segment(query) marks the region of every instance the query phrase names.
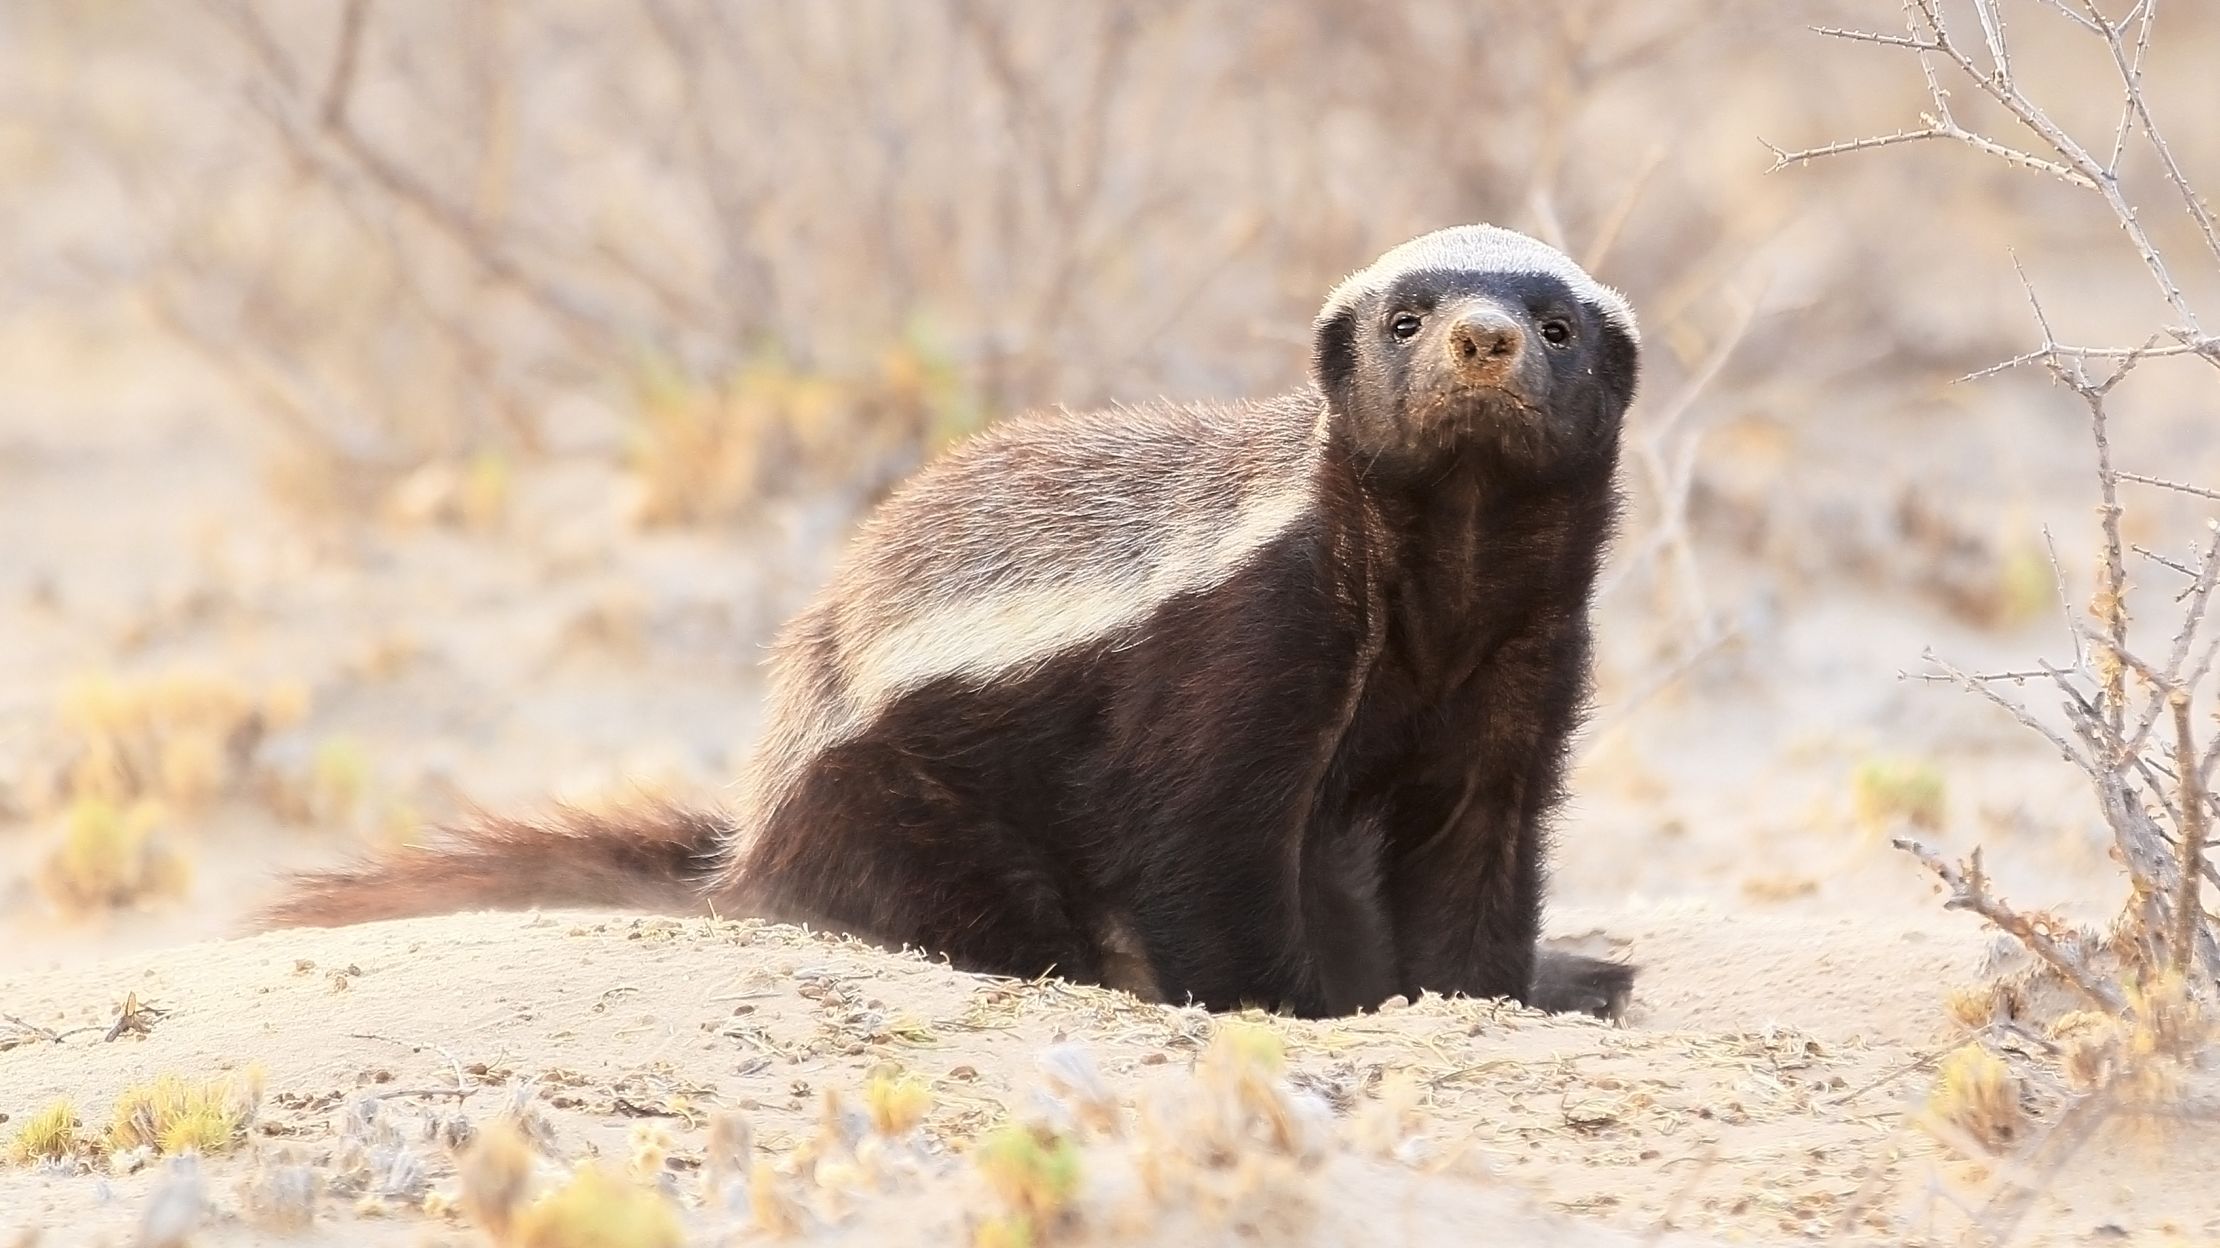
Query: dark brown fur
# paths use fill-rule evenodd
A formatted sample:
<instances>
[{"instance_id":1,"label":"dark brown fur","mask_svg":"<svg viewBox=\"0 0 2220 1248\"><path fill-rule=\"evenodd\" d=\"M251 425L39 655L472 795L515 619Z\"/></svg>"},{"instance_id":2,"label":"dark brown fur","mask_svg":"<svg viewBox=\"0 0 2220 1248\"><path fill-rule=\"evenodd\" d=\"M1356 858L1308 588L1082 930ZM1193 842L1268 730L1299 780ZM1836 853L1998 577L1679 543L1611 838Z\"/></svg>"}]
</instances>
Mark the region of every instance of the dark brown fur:
<instances>
[{"instance_id":1,"label":"dark brown fur","mask_svg":"<svg viewBox=\"0 0 2220 1248\"><path fill-rule=\"evenodd\" d=\"M1331 302L1319 325L1313 388L1269 403L1032 417L953 454L888 503L830 588L783 636L768 733L732 821L665 810L620 822L573 814L543 835L514 821L484 821L442 846L310 880L274 914L278 922L332 922L487 905L590 904L699 909L810 921L944 955L964 969L1114 983L1171 1000L1335 1015L1422 992L1512 997L1544 1008L1616 1015L1629 994L1631 968L1538 949L1548 822L1560 800L1565 752L1587 690L1590 589L1614 520L1618 424L1635 386L1634 335L1573 276L1416 268ZM1011 661L967 654L963 611L979 602L1010 602ZM1070 599L1082 620L1043 645L1038 617ZM1122 574L1164 549L1184 553L1155 577ZM1183 567L1227 558L1224 576L1178 579ZM1164 597L1127 602L1113 589L1165 584ZM1388 327L1407 309L1423 326L1407 338ZM1098 519L1067 518L1082 497Z\"/></svg>"}]
</instances>

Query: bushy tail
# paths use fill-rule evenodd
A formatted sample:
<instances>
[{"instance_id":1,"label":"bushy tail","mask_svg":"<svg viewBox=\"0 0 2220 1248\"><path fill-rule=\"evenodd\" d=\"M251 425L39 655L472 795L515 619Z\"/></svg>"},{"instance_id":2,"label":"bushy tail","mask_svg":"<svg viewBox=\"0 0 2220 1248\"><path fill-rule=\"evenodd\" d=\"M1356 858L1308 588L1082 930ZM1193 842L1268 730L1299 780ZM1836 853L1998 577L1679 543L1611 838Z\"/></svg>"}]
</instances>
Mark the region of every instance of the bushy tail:
<instances>
[{"instance_id":1,"label":"bushy tail","mask_svg":"<svg viewBox=\"0 0 2220 1248\"><path fill-rule=\"evenodd\" d=\"M569 906L639 910L677 914L705 913L708 908L702 888L733 825L725 815L657 803L608 813L562 806L543 822L482 814L445 830L433 843L409 847L345 867L293 876L286 896L257 915L256 928L332 927L376 920L490 909L505 910Z\"/></svg>"}]
</instances>

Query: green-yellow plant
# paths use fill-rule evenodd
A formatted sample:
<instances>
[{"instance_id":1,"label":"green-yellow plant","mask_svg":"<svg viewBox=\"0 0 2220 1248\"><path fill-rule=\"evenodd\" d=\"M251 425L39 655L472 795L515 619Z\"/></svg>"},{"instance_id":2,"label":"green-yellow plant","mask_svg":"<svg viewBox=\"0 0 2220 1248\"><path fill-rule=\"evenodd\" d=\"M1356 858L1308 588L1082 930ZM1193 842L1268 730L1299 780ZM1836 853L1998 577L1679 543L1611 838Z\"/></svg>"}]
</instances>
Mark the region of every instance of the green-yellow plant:
<instances>
[{"instance_id":1,"label":"green-yellow plant","mask_svg":"<svg viewBox=\"0 0 2220 1248\"><path fill-rule=\"evenodd\" d=\"M1034 1227L1053 1223L1066 1212L1080 1187L1080 1159L1075 1145L1069 1138L1043 1128L1010 1124L981 1139L975 1153L975 1163L990 1187L1013 1214Z\"/></svg>"},{"instance_id":2,"label":"green-yellow plant","mask_svg":"<svg viewBox=\"0 0 2220 1248\"><path fill-rule=\"evenodd\" d=\"M71 681L61 695L57 717L76 748L63 782L66 795L124 801L155 797L175 806L192 807L221 796L240 780L246 757L264 734L296 723L307 711L307 694L301 686L285 683L260 692L236 681L204 673L181 671L145 678L122 679L100 672Z\"/></svg>"},{"instance_id":3,"label":"green-yellow plant","mask_svg":"<svg viewBox=\"0 0 2220 1248\"><path fill-rule=\"evenodd\" d=\"M320 820L343 820L353 817L369 787L371 768L368 755L359 742L349 737L333 737L319 744L312 761L308 795L309 815Z\"/></svg>"},{"instance_id":4,"label":"green-yellow plant","mask_svg":"<svg viewBox=\"0 0 2220 1248\"><path fill-rule=\"evenodd\" d=\"M923 1083L911 1077L880 1072L873 1077L866 1089L866 1103L873 1125L883 1136L896 1137L904 1135L921 1124L933 1106L931 1092Z\"/></svg>"},{"instance_id":5,"label":"green-yellow plant","mask_svg":"<svg viewBox=\"0 0 2220 1248\"><path fill-rule=\"evenodd\" d=\"M1853 777L1853 798L1859 823L1877 834L1902 823L1927 830L1941 827L1947 810L1947 786L1944 776L1932 763L1914 759L1869 759L1858 767Z\"/></svg>"},{"instance_id":6,"label":"green-yellow plant","mask_svg":"<svg viewBox=\"0 0 2220 1248\"><path fill-rule=\"evenodd\" d=\"M718 377L694 378L654 361L635 374L634 395L638 419L631 445L631 468L642 490L636 518L649 526L715 523L744 515L769 494L791 488L818 487L894 473L982 424L981 410L970 398L956 369L914 333L886 347L871 367L840 374L804 371L775 356L764 356Z\"/></svg>"},{"instance_id":7,"label":"green-yellow plant","mask_svg":"<svg viewBox=\"0 0 2220 1248\"><path fill-rule=\"evenodd\" d=\"M125 806L111 798L92 796L77 798L68 809L61 841L48 853L37 875L45 893L62 909L80 913L121 908L149 900L173 896L183 891L190 877L184 861L160 842L156 834L163 818L160 806L144 800Z\"/></svg>"},{"instance_id":8,"label":"green-yellow plant","mask_svg":"<svg viewBox=\"0 0 2220 1248\"><path fill-rule=\"evenodd\" d=\"M239 1143L260 1107L263 1074L255 1067L231 1078L194 1081L170 1073L125 1089L115 1103L106 1143L111 1150L149 1149L161 1155L219 1155Z\"/></svg>"},{"instance_id":9,"label":"green-yellow plant","mask_svg":"<svg viewBox=\"0 0 2220 1248\"><path fill-rule=\"evenodd\" d=\"M55 1101L30 1116L15 1134L7 1150L7 1159L20 1163L67 1160L91 1152L93 1142L82 1134L74 1104L66 1098Z\"/></svg>"},{"instance_id":10,"label":"green-yellow plant","mask_svg":"<svg viewBox=\"0 0 2220 1248\"><path fill-rule=\"evenodd\" d=\"M2019 1098L2019 1081L2001 1059L1976 1042L1955 1050L1945 1059L1929 1099L1929 1111L1938 1118L1963 1131L1992 1151L2001 1151L2019 1136L2025 1124Z\"/></svg>"},{"instance_id":11,"label":"green-yellow plant","mask_svg":"<svg viewBox=\"0 0 2220 1248\"><path fill-rule=\"evenodd\" d=\"M682 1226L670 1202L654 1190L627 1182L601 1168L588 1166L577 1171L564 1186L535 1202L516 1220L513 1237L505 1241L521 1248L682 1248L685 1239Z\"/></svg>"}]
</instances>

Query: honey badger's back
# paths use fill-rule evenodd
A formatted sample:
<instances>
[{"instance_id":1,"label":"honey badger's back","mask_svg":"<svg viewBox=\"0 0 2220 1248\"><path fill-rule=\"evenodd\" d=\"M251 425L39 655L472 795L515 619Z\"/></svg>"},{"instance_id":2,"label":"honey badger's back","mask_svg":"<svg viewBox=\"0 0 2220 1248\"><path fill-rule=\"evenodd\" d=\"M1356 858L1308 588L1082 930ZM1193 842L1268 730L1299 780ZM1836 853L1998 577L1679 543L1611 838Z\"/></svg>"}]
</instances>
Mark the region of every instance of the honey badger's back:
<instances>
[{"instance_id":1,"label":"honey badger's back","mask_svg":"<svg viewBox=\"0 0 2220 1248\"><path fill-rule=\"evenodd\" d=\"M918 938L918 907L947 902L919 884L966 873L953 861L928 869L876 859L864 794L883 782L828 757L867 739L890 711L928 686L980 689L1022 680L1074 649L1119 636L1165 601L1230 576L1257 547L1303 521L1313 502L1310 474L1319 449L1319 398L1307 391L1265 402L1143 405L1016 417L954 448L903 485L863 523L827 586L783 629L774 647L764 725L728 813L646 803L614 814L560 808L540 820L482 816L442 829L430 842L336 869L296 876L286 896L261 916L266 925L323 926L469 909L568 906L749 913L840 927L895 942ZM850 902L828 907L823 881L804 878L833 851ZM1102 928L1085 933L1089 965L1119 954L1123 933ZM954 856L994 858L993 846L965 845ZM811 769L839 782L802 793Z\"/></svg>"},{"instance_id":2,"label":"honey badger's back","mask_svg":"<svg viewBox=\"0 0 2220 1248\"><path fill-rule=\"evenodd\" d=\"M1032 976L1048 970L1153 994L1160 981L1135 898L1140 881L1193 859L1161 838L1159 805L1180 803L1186 753L1202 754L1211 742L1140 710L1171 697L1199 707L1212 699L1209 636L1177 618L1172 604L1204 600L1275 544L1317 531L1321 400L1304 392L1261 403L1124 408L1017 421L961 449L892 498L868 523L827 590L785 630L778 644L766 732L740 785L734 838L713 892L720 907L822 924L887 942L921 945L971 969Z\"/></svg>"},{"instance_id":3,"label":"honey badger's back","mask_svg":"<svg viewBox=\"0 0 2220 1248\"><path fill-rule=\"evenodd\" d=\"M801 768L824 751L865 731L894 704L931 684L951 681L975 688L1021 679L1070 650L1129 630L1163 602L1224 580L1263 543L1300 522L1313 505L1312 463L1318 453L1316 397L1298 394L1267 402L1220 405L1153 405L1035 416L1010 423L964 445L908 483L866 521L830 583L782 632L774 651L766 730L740 783L736 840L744 846L777 818ZM728 872L720 887L737 889L742 881Z\"/></svg>"}]
</instances>

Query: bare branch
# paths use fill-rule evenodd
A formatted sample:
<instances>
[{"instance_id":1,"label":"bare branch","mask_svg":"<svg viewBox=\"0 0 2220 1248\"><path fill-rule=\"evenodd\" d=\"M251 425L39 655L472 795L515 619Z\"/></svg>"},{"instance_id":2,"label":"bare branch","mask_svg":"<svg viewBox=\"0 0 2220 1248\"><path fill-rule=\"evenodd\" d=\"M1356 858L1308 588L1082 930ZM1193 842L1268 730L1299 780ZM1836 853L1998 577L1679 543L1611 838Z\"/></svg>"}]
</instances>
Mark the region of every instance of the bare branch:
<instances>
[{"instance_id":1,"label":"bare branch","mask_svg":"<svg viewBox=\"0 0 2220 1248\"><path fill-rule=\"evenodd\" d=\"M2126 110L2111 167L2116 169L2130 118L2140 122L2147 140L2158 157L2168 181L2182 200L2186 211L2197 225L2208 252L2220 262L2220 223L2192 186L2151 115L2142 85L2143 67L2155 18L2155 0L2141 0L2122 23L2103 23L2102 32L2125 86ZM2125 26L2135 21L2137 11L2142 15L2135 49L2130 54L2123 45L2122 32Z\"/></svg>"},{"instance_id":2,"label":"bare branch","mask_svg":"<svg viewBox=\"0 0 2220 1248\"><path fill-rule=\"evenodd\" d=\"M2161 554L2139 544L2130 544L2130 551L2161 566L2195 580L2198 575L2197 569L2170 557ZM2184 594L2191 591L2185 590Z\"/></svg>"},{"instance_id":3,"label":"bare branch","mask_svg":"<svg viewBox=\"0 0 2220 1248\"><path fill-rule=\"evenodd\" d=\"M2101 28L2086 15L2070 6L2062 0L2039 0L2057 13L2092 33L2101 33Z\"/></svg>"},{"instance_id":4,"label":"bare branch","mask_svg":"<svg viewBox=\"0 0 2220 1248\"><path fill-rule=\"evenodd\" d=\"M1601 271L1626 224L1632 219L1633 211L1647 185L1668 154L1667 146L1659 144L1651 147L1612 209L1605 216L1581 261L1582 268L1592 273Z\"/></svg>"},{"instance_id":5,"label":"bare branch","mask_svg":"<svg viewBox=\"0 0 2220 1248\"><path fill-rule=\"evenodd\" d=\"M1940 45L1909 35L1893 35L1834 27L1819 26L1810 28L1817 34L1846 41L1906 48L1927 52L1940 51Z\"/></svg>"},{"instance_id":6,"label":"bare branch","mask_svg":"<svg viewBox=\"0 0 2220 1248\"><path fill-rule=\"evenodd\" d=\"M1940 128L1928 127L1920 130L1902 130L1885 135L1835 142L1811 148L1792 151L1761 140L1776 158L1767 172L1776 172L1793 164L1802 165L1824 157L1926 140L1946 136Z\"/></svg>"},{"instance_id":7,"label":"bare branch","mask_svg":"<svg viewBox=\"0 0 2220 1248\"><path fill-rule=\"evenodd\" d=\"M1926 0L1904 0L1903 7L1907 28L1916 40L1919 35L1921 21L1925 22L1934 51L1943 51L1947 36L1941 12ZM1931 101L1942 124L1955 128L1949 105L1949 94L1941 85L1928 48L1917 51L1917 58Z\"/></svg>"},{"instance_id":8,"label":"bare branch","mask_svg":"<svg viewBox=\"0 0 2220 1248\"><path fill-rule=\"evenodd\" d=\"M2198 320L2114 176L2043 110L2007 80L1985 71L1949 38L1936 0L1907 0L1907 8L1928 22L1940 55L1946 58L1978 88L2047 144L2063 164L2091 185L2105 201L2171 308L2194 336L2204 336ZM1941 90L1933 77L1929 52L1918 53L1924 70L1928 72L1931 95ZM2220 366L2220 353L2207 357ZM1953 126L1945 112L1941 124ZM2147 111L2140 115L2148 126Z\"/></svg>"},{"instance_id":9,"label":"bare branch","mask_svg":"<svg viewBox=\"0 0 2220 1248\"><path fill-rule=\"evenodd\" d=\"M2020 354L1999 363L1966 374L1955 380L1962 382L1980 380L2027 364L2046 362L2054 357L2070 357L2078 360L2103 359L2138 361L2143 359L2185 355L2207 355L2213 348L2211 344L2203 341L2180 343L2170 346L2157 346L2155 338L2152 344L2131 348L2088 347L2058 344Z\"/></svg>"},{"instance_id":10,"label":"bare branch","mask_svg":"<svg viewBox=\"0 0 2220 1248\"><path fill-rule=\"evenodd\" d=\"M2199 780L2192 734L2190 699L2185 691L2169 695L2175 718L2176 767L2186 787L2182 802L2183 819L2179 841L2180 865L2174 908L2172 947L2179 968L2185 976L2194 972L2194 959L2204 920L2201 898L2203 855L2208 823L2206 795Z\"/></svg>"},{"instance_id":11,"label":"bare branch","mask_svg":"<svg viewBox=\"0 0 2220 1248\"><path fill-rule=\"evenodd\" d=\"M319 112L320 122L327 129L344 126L347 108L356 76L362 39L370 8L370 0L348 0L343 10L337 44Z\"/></svg>"},{"instance_id":12,"label":"bare branch","mask_svg":"<svg viewBox=\"0 0 2220 1248\"><path fill-rule=\"evenodd\" d=\"M2194 581L2188 593L2189 603L2182 622L2172 642L2165 668L2161 671L2152 671L2138 660L2122 655L2146 675L2155 688L2154 698L2122 751L2125 755L2139 754L2168 701L2189 697L2204 674L2202 667L2185 683L2182 675L2220 573L2220 536L2208 523L2208 539L2201 566L2193 573Z\"/></svg>"},{"instance_id":13,"label":"bare branch","mask_svg":"<svg viewBox=\"0 0 2220 1248\"><path fill-rule=\"evenodd\" d=\"M1965 679L1983 683L2007 683L2023 686L2030 680L2048 679L2054 676L2056 669L2039 669L2007 670L1966 674ZM1899 672L1899 678L1914 678L1927 683L1945 684L1956 683L1956 678L1943 673L1920 673L1916 674Z\"/></svg>"},{"instance_id":14,"label":"bare branch","mask_svg":"<svg viewBox=\"0 0 2220 1248\"><path fill-rule=\"evenodd\" d=\"M1930 649L1922 653L1923 659L1941 669L1942 678L1976 694L2000 707L2024 726L2041 735L2055 747L2063 758L2086 771L2094 771L2094 764L2080 755L2066 739L2034 717L2027 709L1996 692L1987 682L1941 659ZM2058 674L2053 670L2043 673L2056 679Z\"/></svg>"},{"instance_id":15,"label":"bare branch","mask_svg":"<svg viewBox=\"0 0 2220 1248\"><path fill-rule=\"evenodd\" d=\"M1650 700L1676 685L1709 658L1737 639L1737 634L1731 629L1721 629L1708 636L1700 637L1693 646L1662 670L1656 672L1614 705L1596 723L1590 732L1591 740L1600 740Z\"/></svg>"},{"instance_id":16,"label":"bare branch","mask_svg":"<svg viewBox=\"0 0 2220 1248\"><path fill-rule=\"evenodd\" d=\"M2116 653L2125 653L2128 642L2128 620L2125 603L2126 585L2118 492L2119 479L2112 460L2103 390L2088 386L2084 380L2060 367L2053 371L2081 394L2089 411L2100 496L2099 512L2102 537L2102 574L2094 606L2106 626L2105 640ZM2124 669L2115 663L2105 670L2106 716L2116 746L2124 725ZM2048 344L2056 339L2030 285L2027 293ZM2024 269L2019 269L2022 283L2027 284ZM2123 363L2123 370L2133 363Z\"/></svg>"},{"instance_id":17,"label":"bare branch","mask_svg":"<svg viewBox=\"0 0 2220 1248\"><path fill-rule=\"evenodd\" d=\"M2190 355L2220 366L2220 338L2206 333L2124 190L2118 172L2138 130L2151 145L2213 259L2220 259L2220 230L2209 207L2194 192L2151 117L2144 86L2157 0L2138 0L2116 20L2095 0L2040 0L2106 44L2119 78L2122 106L2101 162L2017 84L2000 0L1965 0L1982 29L1980 47L1954 39L1946 22L1946 0L1903 0L1906 36L1824 29L1830 37L1911 51L1919 61L1933 107L1918 129L1793 152L1774 149L1775 166L1859 150L1944 138L2092 191L2104 202L2172 312L2173 322L2134 347L2077 346L2062 342L2019 259L2012 260L2042 338L2038 347L1962 377L1968 381L2039 363L2086 407L2098 486L2098 573L2085 612L2077 611L2053 541L2044 533L2074 656L2072 665L1970 673L1925 654L1941 671L1922 678L1955 683L2002 708L2088 775L2132 889L2122 936L2134 943L2142 963L2207 967L2220 980L2220 941L2202 908L2202 885L2220 878L2209 857L2220 733L2198 748L2192 701L2220 660L2220 639L2209 626L2212 601L2220 585L2220 525L2208 524L2203 542L2185 562L2124 541L2120 484L2125 480L2219 502L2220 491L2118 470L2111 441L2109 395L2146 360ZM1950 905L1984 914L2106 1010L2121 1010L2123 977L2097 974L2042 930L1990 895L1977 851L1965 864L1949 864L1914 842L1899 841L1951 887ZM2175 600L2184 606L2163 659L2149 662L2131 650L2126 557L2129 551L2188 578ZM2041 141L2026 152L1960 126L1950 114L1948 89L1939 70L1952 70ZM2062 698L2069 729L2055 729L1999 690L2044 677Z\"/></svg>"},{"instance_id":18,"label":"bare branch","mask_svg":"<svg viewBox=\"0 0 2220 1248\"><path fill-rule=\"evenodd\" d=\"M2046 549L2062 614L2062 619L2073 647L2073 666L2078 669L2086 665L2086 652L2081 632L2076 623L2067 588L2068 582L2059 558L2055 538L2046 524L2042 529Z\"/></svg>"},{"instance_id":19,"label":"bare branch","mask_svg":"<svg viewBox=\"0 0 2220 1248\"><path fill-rule=\"evenodd\" d=\"M2000 159L2011 165L2050 175L2086 189L2096 189L2095 183L2085 176L2060 164L2008 146L1950 123L1927 118L1931 123L1924 128L1834 143L1797 151L1788 151L1769 143L1765 144L1776 158L1767 171L1776 172L1792 164L1801 165L1820 158L1938 138L1959 142Z\"/></svg>"},{"instance_id":20,"label":"bare branch","mask_svg":"<svg viewBox=\"0 0 2220 1248\"><path fill-rule=\"evenodd\" d=\"M2220 500L2220 491L2121 470L2115 474L2120 480L2153 486L2187 495L2214 500Z\"/></svg>"},{"instance_id":21,"label":"bare branch","mask_svg":"<svg viewBox=\"0 0 2220 1248\"><path fill-rule=\"evenodd\" d=\"M2141 37L2132 60L2124 63L2119 58L2117 41L2102 27L2096 33L2104 34L2113 45L2115 62L2121 70L2125 96L2116 129L2111 154L2106 163L2107 172L2116 176L2140 112L2138 106L2145 55L2148 49L2151 26L2150 13L2144 12Z\"/></svg>"},{"instance_id":22,"label":"bare branch","mask_svg":"<svg viewBox=\"0 0 2220 1248\"><path fill-rule=\"evenodd\" d=\"M2083 189L2097 189L2097 183L2087 175L2061 164L2003 144L1978 133L1951 127L1944 135L2002 160L2008 164L2053 176Z\"/></svg>"},{"instance_id":23,"label":"bare branch","mask_svg":"<svg viewBox=\"0 0 2220 1248\"><path fill-rule=\"evenodd\" d=\"M2001 85L2009 86L2012 77L2009 54L2005 39L2003 18L1996 8L1996 0L1971 0L1991 57L1995 80Z\"/></svg>"}]
</instances>

